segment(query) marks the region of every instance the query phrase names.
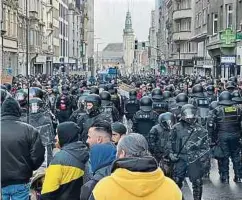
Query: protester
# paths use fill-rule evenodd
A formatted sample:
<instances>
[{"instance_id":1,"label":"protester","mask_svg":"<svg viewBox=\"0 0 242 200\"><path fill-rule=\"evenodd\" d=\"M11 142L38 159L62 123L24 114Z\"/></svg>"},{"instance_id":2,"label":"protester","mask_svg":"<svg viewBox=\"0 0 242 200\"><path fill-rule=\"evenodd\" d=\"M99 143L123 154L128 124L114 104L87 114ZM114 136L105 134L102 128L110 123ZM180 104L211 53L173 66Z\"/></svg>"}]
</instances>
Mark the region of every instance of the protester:
<instances>
[{"instance_id":1,"label":"protester","mask_svg":"<svg viewBox=\"0 0 242 200\"><path fill-rule=\"evenodd\" d=\"M88 200L91 194L93 189L98 182L103 178L111 174L111 165L115 159L116 157L116 150L115 146L110 143L105 143L107 144L96 144L91 147L90 152L90 160L91 166L93 173L93 177L88 182L84 184L81 190L81 200Z\"/></svg>"},{"instance_id":2,"label":"protester","mask_svg":"<svg viewBox=\"0 0 242 200\"><path fill-rule=\"evenodd\" d=\"M112 129L112 141L113 141L116 146L123 135L124 136L126 134L127 130L124 124L123 124L119 122L116 122L111 125Z\"/></svg>"},{"instance_id":3,"label":"protester","mask_svg":"<svg viewBox=\"0 0 242 200\"><path fill-rule=\"evenodd\" d=\"M88 131L88 137L87 141L86 141L89 146L90 147L95 144L106 143L111 142L112 135L112 131L111 126L109 122L104 120L96 120L91 126Z\"/></svg>"},{"instance_id":4,"label":"protester","mask_svg":"<svg viewBox=\"0 0 242 200\"><path fill-rule=\"evenodd\" d=\"M57 141L61 148L59 152L55 155L52 161L46 171L46 173L41 194L42 194L41 199L46 200L68 200L66 199L75 200L80 200L80 195L81 187L83 183L84 168L89 156L87 146L78 140L78 134L80 133L80 129L75 122L65 122L58 125L57 130Z\"/></svg>"},{"instance_id":5,"label":"protester","mask_svg":"<svg viewBox=\"0 0 242 200\"><path fill-rule=\"evenodd\" d=\"M2 200L18 199L19 200L29 200L29 182L32 175L33 171L38 169L44 161L45 150L40 138L38 131L32 126L20 121L21 111L20 106L14 98L10 97L4 101L1 108L1 154L2 158L1 171L1 187Z\"/></svg>"},{"instance_id":6,"label":"protester","mask_svg":"<svg viewBox=\"0 0 242 200\"><path fill-rule=\"evenodd\" d=\"M110 200L119 199L130 200L134 199L151 200L157 199L182 200L182 194L180 190L176 184L170 178L166 177L162 171L158 166L157 162L154 158L150 156L148 149L148 144L145 138L139 134L133 133L127 135L120 140L117 147L117 154L118 160L115 161L112 168L112 172L111 176L106 177L99 181L94 189L92 198L96 200ZM111 190L107 190L107 188L111 188Z\"/></svg>"}]
</instances>

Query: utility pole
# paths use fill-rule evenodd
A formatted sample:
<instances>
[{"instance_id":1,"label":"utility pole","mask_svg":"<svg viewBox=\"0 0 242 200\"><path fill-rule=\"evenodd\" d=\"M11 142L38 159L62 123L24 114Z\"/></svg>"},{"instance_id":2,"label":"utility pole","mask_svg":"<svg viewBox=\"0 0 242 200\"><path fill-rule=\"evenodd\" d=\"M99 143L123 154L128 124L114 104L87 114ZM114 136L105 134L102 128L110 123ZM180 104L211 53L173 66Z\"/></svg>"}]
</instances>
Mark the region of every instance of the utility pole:
<instances>
[{"instance_id":1,"label":"utility pole","mask_svg":"<svg viewBox=\"0 0 242 200\"><path fill-rule=\"evenodd\" d=\"M29 90L30 84L29 79L28 75L29 76L28 72L29 70L28 62L29 62L29 35L28 36L29 32L29 26L28 11L28 0L25 1L26 5L26 9L25 7L26 11L26 75L28 87L27 88L28 92L26 93L28 93L27 98L27 103L28 107L27 112L27 123L29 123L29 99L30 101L29 94Z\"/></svg>"}]
</instances>

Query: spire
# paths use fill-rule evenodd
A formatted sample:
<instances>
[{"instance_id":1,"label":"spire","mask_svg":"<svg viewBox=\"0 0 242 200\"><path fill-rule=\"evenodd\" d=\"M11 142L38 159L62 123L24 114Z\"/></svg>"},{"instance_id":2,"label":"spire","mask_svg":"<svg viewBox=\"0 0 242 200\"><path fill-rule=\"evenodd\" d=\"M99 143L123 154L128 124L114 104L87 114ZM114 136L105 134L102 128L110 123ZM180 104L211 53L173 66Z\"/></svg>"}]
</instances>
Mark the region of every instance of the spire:
<instances>
[{"instance_id":1,"label":"spire","mask_svg":"<svg viewBox=\"0 0 242 200\"><path fill-rule=\"evenodd\" d=\"M124 32L129 33L133 33L132 24L131 14L129 10L128 11L126 15L125 26Z\"/></svg>"}]
</instances>

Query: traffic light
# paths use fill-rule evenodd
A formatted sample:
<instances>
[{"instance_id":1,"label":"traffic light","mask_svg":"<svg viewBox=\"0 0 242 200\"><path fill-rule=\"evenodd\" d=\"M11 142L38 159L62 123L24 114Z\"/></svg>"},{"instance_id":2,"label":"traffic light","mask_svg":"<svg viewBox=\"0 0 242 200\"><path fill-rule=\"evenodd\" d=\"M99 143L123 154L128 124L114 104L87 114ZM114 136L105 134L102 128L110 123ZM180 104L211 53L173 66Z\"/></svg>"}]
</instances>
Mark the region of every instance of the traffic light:
<instances>
[{"instance_id":1,"label":"traffic light","mask_svg":"<svg viewBox=\"0 0 242 200\"><path fill-rule=\"evenodd\" d=\"M138 40L135 40L135 50L138 50Z\"/></svg>"}]
</instances>

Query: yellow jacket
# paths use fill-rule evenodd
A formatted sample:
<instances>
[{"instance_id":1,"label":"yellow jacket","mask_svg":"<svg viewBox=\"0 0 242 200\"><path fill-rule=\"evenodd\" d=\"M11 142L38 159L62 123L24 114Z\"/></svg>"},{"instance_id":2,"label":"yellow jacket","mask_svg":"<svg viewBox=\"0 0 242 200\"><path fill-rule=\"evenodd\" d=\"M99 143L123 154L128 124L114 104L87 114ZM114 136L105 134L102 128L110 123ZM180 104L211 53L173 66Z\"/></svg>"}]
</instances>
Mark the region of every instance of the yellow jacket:
<instances>
[{"instance_id":1,"label":"yellow jacket","mask_svg":"<svg viewBox=\"0 0 242 200\"><path fill-rule=\"evenodd\" d=\"M133 172L123 168L115 169L115 172L109 176L102 179L96 186L93 191L93 193L95 200L182 200L182 194L179 188L174 181L164 175L164 174L160 168L158 168L154 171L150 172Z\"/></svg>"}]
</instances>

